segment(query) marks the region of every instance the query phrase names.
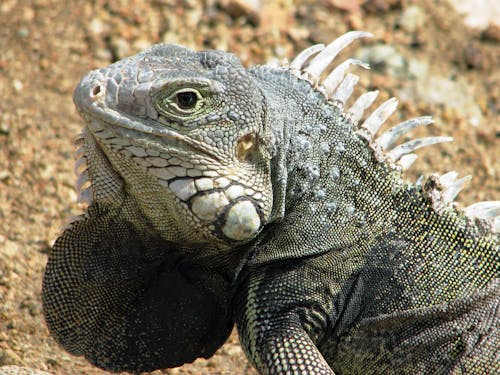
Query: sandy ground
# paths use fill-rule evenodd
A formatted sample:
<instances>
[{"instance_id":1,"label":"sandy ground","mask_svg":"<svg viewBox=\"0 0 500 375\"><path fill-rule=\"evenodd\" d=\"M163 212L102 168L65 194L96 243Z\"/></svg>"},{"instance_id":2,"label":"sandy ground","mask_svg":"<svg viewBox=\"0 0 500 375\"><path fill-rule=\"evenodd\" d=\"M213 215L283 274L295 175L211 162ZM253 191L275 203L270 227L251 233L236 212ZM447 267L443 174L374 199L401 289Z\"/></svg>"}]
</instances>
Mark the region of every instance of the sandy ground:
<instances>
[{"instance_id":1,"label":"sandy ground","mask_svg":"<svg viewBox=\"0 0 500 375\"><path fill-rule=\"evenodd\" d=\"M166 42L182 44L195 49L217 48L234 52L246 64L263 63L274 57L292 57L300 50L314 43L327 43L348 29L361 29L373 32L376 38L352 51L370 59L374 68L368 75L363 74L359 89L382 88L381 100L393 95L401 97L401 109L391 123L416 115L433 114L437 124L417 134L454 136L455 142L424 151L407 178L412 180L422 173L456 171L474 176L470 185L458 198L466 205L481 200L500 199L498 179L499 174L500 44L500 28L491 24L478 31L465 26L463 17L456 14L445 2L388 0L356 1L335 0L313 1L180 1L96 1L3 0L0 5L0 174L0 365L14 364L41 369L54 374L105 374L80 358L72 357L61 349L49 335L44 323L40 294L42 274L51 245L67 219L80 212L75 202L73 167L73 140L82 125L72 105L72 90L85 72L137 52L153 43ZM177 374L254 374L245 359L235 333L213 358L158 373Z\"/></svg>"}]
</instances>

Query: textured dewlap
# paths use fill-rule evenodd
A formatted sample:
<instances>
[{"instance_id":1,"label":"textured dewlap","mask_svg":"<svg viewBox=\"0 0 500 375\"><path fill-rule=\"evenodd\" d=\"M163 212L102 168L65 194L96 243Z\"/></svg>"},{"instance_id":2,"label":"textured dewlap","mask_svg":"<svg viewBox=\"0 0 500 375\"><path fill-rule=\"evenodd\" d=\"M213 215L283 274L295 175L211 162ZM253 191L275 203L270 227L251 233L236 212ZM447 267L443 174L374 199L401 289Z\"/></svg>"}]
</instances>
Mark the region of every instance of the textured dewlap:
<instances>
[{"instance_id":1,"label":"textured dewlap","mask_svg":"<svg viewBox=\"0 0 500 375\"><path fill-rule=\"evenodd\" d=\"M86 216L70 225L56 242L50 256L43 282L43 298L44 312L50 332L71 354L84 356L95 365L113 371L151 371L158 368L175 367L200 357L210 357L226 339L232 327L228 302L230 285L221 275L207 267L201 267L187 260L177 245L164 241L142 224L135 225L125 219L133 212L137 215L137 207L129 202L118 208L91 205Z\"/></svg>"}]
</instances>

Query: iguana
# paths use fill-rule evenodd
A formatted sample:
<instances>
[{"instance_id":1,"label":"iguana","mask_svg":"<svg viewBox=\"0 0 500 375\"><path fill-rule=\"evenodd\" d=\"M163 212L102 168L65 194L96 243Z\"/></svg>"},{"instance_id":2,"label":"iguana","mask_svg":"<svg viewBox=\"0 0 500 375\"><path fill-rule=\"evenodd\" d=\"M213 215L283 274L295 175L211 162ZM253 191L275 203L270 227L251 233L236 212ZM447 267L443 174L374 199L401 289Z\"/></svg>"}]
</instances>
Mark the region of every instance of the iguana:
<instances>
[{"instance_id":1,"label":"iguana","mask_svg":"<svg viewBox=\"0 0 500 375\"><path fill-rule=\"evenodd\" d=\"M378 91L365 93L347 105L358 77L346 71L352 65L368 66L351 58L330 69L333 59L354 40L371 34L353 30L327 45L317 44L301 52L292 62L244 68L234 55L212 50L197 52L175 45L160 44L84 76L73 96L85 124L76 150L79 199L89 205L83 215L74 219L56 241L51 252L43 282L44 315L52 335L69 353L85 356L92 364L108 370L140 372L179 366L200 357L208 358L224 343L236 322L242 346L252 364L263 374L403 374L492 373L500 371L499 292L499 202L480 202L460 211L452 201L469 177L457 179L455 171L414 183L405 182L401 175L415 159L414 149L452 139L443 136L417 139L397 145L398 139L413 128L433 122L428 116L405 121L376 137L378 129L396 109L397 101L389 98L361 122L365 110L374 102Z\"/></svg>"}]
</instances>

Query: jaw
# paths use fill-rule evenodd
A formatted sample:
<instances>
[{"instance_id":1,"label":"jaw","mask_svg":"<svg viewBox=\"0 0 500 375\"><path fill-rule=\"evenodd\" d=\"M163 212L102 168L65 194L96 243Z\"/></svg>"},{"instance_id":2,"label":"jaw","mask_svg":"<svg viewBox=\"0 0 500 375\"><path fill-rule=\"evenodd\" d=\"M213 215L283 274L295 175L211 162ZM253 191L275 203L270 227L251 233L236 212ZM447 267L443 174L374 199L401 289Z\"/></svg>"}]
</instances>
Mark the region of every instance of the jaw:
<instances>
[{"instance_id":1,"label":"jaw","mask_svg":"<svg viewBox=\"0 0 500 375\"><path fill-rule=\"evenodd\" d=\"M141 84L121 80L118 87L113 76L108 77L106 71L96 70L85 76L74 94L74 101L87 125L85 160L95 168L108 169L88 174L94 200L100 199L93 186L102 183L104 189L109 189L104 180L118 180L122 195L126 195L137 201L146 216L167 241L214 242L229 246L248 242L258 234L269 218L272 206L272 191L269 175L269 160L262 160L261 151L257 135L248 130L229 139L237 144L220 144L211 139L214 123L191 129L177 129L175 123L164 123L152 107L147 86L141 94ZM225 123L218 123L216 127L224 127ZM137 86L133 89L129 88L131 84Z\"/></svg>"},{"instance_id":2,"label":"jaw","mask_svg":"<svg viewBox=\"0 0 500 375\"><path fill-rule=\"evenodd\" d=\"M264 199L270 195L264 191L271 186L264 186L262 191L255 190L256 171L242 169L239 165L224 165L177 139L167 139L167 142L152 142L149 136L137 132L115 127L110 128L97 120L90 119L83 135L83 154L79 157L85 161L87 179L92 198L89 202L102 199L102 197L126 195L135 200L145 215L166 240L177 242L184 241L195 243L215 242L224 247L249 241L259 233L269 214L272 203Z\"/></svg>"}]
</instances>

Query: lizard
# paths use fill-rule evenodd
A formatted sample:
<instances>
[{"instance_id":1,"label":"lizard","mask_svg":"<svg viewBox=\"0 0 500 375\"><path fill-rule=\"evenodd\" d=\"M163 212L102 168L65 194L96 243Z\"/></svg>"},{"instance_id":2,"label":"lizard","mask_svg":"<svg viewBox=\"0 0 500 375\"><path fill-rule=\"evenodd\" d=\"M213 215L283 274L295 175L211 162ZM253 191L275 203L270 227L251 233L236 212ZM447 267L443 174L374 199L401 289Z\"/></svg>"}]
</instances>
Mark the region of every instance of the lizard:
<instances>
[{"instance_id":1,"label":"lizard","mask_svg":"<svg viewBox=\"0 0 500 375\"><path fill-rule=\"evenodd\" d=\"M479 202L462 209L453 201L470 176L460 178L454 171L408 183L403 175L416 158L415 149L452 140L442 136L413 139L401 144L400 138L416 127L432 124L432 117L424 116L401 122L378 135L379 129L396 110L398 102L393 97L368 113L379 92L370 91L351 99L358 77L347 70L352 66L369 67L352 57L331 68L338 54L357 39L371 37L370 32L350 31L327 45L317 44L302 51L294 60L244 68L237 56L217 50L194 51L177 45L161 44L87 74L74 91L74 101L85 125L75 144L78 199L86 205L84 213L73 219L58 237L49 255L42 288L44 313L50 333L72 355L83 355L93 364L106 370L142 372L179 366L200 357L209 358L225 342L235 324L248 361L262 374L340 374L493 373L500 370L499 295L499 201Z\"/></svg>"}]
</instances>

